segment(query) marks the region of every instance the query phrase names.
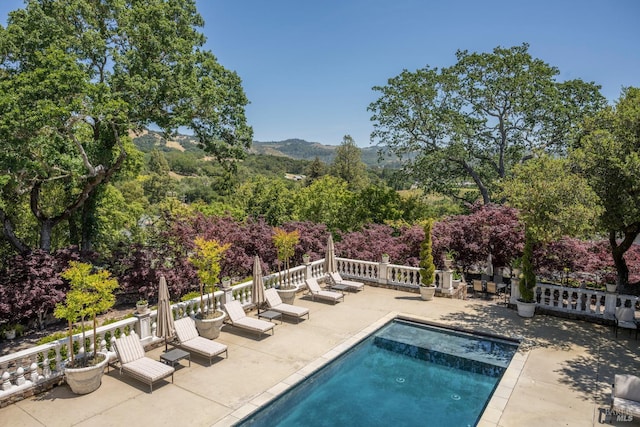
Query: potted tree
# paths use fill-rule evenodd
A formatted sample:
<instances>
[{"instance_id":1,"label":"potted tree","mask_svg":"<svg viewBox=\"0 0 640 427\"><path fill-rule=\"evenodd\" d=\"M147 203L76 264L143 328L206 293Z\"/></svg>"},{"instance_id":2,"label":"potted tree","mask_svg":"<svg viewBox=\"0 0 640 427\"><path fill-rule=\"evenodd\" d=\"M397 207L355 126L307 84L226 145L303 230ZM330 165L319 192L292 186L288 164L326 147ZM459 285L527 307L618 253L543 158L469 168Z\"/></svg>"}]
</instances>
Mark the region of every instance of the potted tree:
<instances>
[{"instance_id":1,"label":"potted tree","mask_svg":"<svg viewBox=\"0 0 640 427\"><path fill-rule=\"evenodd\" d=\"M72 391L77 394L87 394L97 389L100 385L105 366L108 362L108 355L98 351L97 332L97 315L111 308L115 302L115 297L113 293L118 286L117 280L111 277L108 271L102 270L92 273L93 268L92 264L70 261L68 269L62 272L61 276L70 282L70 289L64 302L57 304L53 314L57 318L67 320L69 344L68 349L69 359L64 368L65 378ZM73 323L79 319L82 321L82 343L78 357L74 356L73 337ZM93 326L93 348L91 352L84 352L82 347L86 342L84 322L86 318L90 318Z\"/></svg>"},{"instance_id":2,"label":"potted tree","mask_svg":"<svg viewBox=\"0 0 640 427\"><path fill-rule=\"evenodd\" d=\"M453 266L456 253L454 250L450 249L445 253L444 262L445 267L447 270L451 270L452 266Z\"/></svg>"},{"instance_id":3,"label":"potted tree","mask_svg":"<svg viewBox=\"0 0 640 427\"><path fill-rule=\"evenodd\" d=\"M232 245L228 244L221 245L217 240L206 240L198 236L194 241L196 248L195 254L188 259L197 270L199 280L200 308L194 319L197 328L200 335L209 339L214 339L218 337L225 317L225 313L215 307L215 301L213 295L219 280L219 275L221 271L220 263L225 252ZM204 297L204 293L211 294L209 303L205 304Z\"/></svg>"},{"instance_id":4,"label":"potted tree","mask_svg":"<svg viewBox=\"0 0 640 427\"><path fill-rule=\"evenodd\" d=\"M272 239L277 252L278 266L278 279L277 292L284 303L289 304L293 304L298 287L295 284L291 283L289 270L290 268L290 260L295 252L295 246L299 241L300 233L298 229L291 232L287 232L283 229L275 227ZM284 276L281 269L281 265L284 266Z\"/></svg>"},{"instance_id":5,"label":"potted tree","mask_svg":"<svg viewBox=\"0 0 640 427\"><path fill-rule=\"evenodd\" d=\"M420 292L422 300L432 300L435 294L436 288L435 283L435 273L436 267L434 263L432 249L432 240L431 233L433 224L433 220L429 219L425 224L424 229L425 237L420 248L420 260L419 264L420 270Z\"/></svg>"},{"instance_id":6,"label":"potted tree","mask_svg":"<svg viewBox=\"0 0 640 427\"><path fill-rule=\"evenodd\" d=\"M545 243L565 235L585 235L592 230L602 209L598 204L597 196L582 177L572 172L567 159L556 158L546 155L542 155L514 167L513 175L503 183L503 192L510 204L519 210L519 214L525 228L525 245L522 257L522 275L519 285L520 298L517 302L518 312L521 317L533 317L535 309L535 292L536 280L533 255L535 245Z\"/></svg>"}]
</instances>

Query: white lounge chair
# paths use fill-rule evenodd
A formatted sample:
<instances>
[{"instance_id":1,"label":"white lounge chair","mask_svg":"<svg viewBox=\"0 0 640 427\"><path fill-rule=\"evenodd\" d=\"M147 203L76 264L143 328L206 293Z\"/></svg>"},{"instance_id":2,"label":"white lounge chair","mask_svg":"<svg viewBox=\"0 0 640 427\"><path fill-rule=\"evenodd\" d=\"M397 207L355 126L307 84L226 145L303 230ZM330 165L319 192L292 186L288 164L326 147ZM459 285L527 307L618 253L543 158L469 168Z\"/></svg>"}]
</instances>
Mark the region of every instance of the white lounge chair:
<instances>
[{"instance_id":1,"label":"white lounge chair","mask_svg":"<svg viewBox=\"0 0 640 427\"><path fill-rule=\"evenodd\" d=\"M618 337L618 329L621 328L628 329L635 332L635 337L637 340L638 334L638 329L640 326L636 321L635 316L635 308L631 307L617 307L615 311L615 336Z\"/></svg>"},{"instance_id":2,"label":"white lounge chair","mask_svg":"<svg viewBox=\"0 0 640 427\"><path fill-rule=\"evenodd\" d=\"M615 381L612 387L612 396L611 411L612 413L623 414L638 417L640 416L640 378L633 375L625 375L615 374Z\"/></svg>"},{"instance_id":3,"label":"white lounge chair","mask_svg":"<svg viewBox=\"0 0 640 427\"><path fill-rule=\"evenodd\" d=\"M340 292L322 290L320 286L315 278L309 278L305 280L305 282L313 301L316 298L331 301L335 304L337 302L341 299L344 300L344 294Z\"/></svg>"},{"instance_id":4,"label":"white lounge chair","mask_svg":"<svg viewBox=\"0 0 640 427\"><path fill-rule=\"evenodd\" d=\"M364 283L353 281L343 279L338 272L329 273L330 278L334 284L334 286L338 285L338 289L345 287L350 290L359 291L364 289Z\"/></svg>"},{"instance_id":5,"label":"white lounge chair","mask_svg":"<svg viewBox=\"0 0 640 427\"><path fill-rule=\"evenodd\" d=\"M288 316L295 317L298 322L305 314L309 319L309 309L307 308L283 303L277 291L273 288L265 289L265 298L268 306L270 310L278 312Z\"/></svg>"},{"instance_id":6,"label":"white lounge chair","mask_svg":"<svg viewBox=\"0 0 640 427\"><path fill-rule=\"evenodd\" d=\"M228 355L228 350L226 345L214 341L203 337L199 335L195 326L195 322L190 317L186 317L175 321L175 330L178 343L177 346L191 353L194 353L209 359L209 365L211 365L213 357L220 355L224 352L226 358Z\"/></svg>"},{"instance_id":7,"label":"white lounge chair","mask_svg":"<svg viewBox=\"0 0 640 427\"><path fill-rule=\"evenodd\" d=\"M128 336L124 335L115 340L115 348L120 364L120 374L124 373L144 383L149 384L151 393L153 388L153 383L170 375L173 384L173 374L175 370L173 367L145 356L145 350L141 343L139 338L135 332L131 332Z\"/></svg>"},{"instance_id":8,"label":"white lounge chair","mask_svg":"<svg viewBox=\"0 0 640 427\"><path fill-rule=\"evenodd\" d=\"M228 315L228 321L234 326L260 333L260 335L270 330L274 334L275 323L253 318L247 316L241 304L237 301L232 301L224 304L224 308Z\"/></svg>"}]
</instances>

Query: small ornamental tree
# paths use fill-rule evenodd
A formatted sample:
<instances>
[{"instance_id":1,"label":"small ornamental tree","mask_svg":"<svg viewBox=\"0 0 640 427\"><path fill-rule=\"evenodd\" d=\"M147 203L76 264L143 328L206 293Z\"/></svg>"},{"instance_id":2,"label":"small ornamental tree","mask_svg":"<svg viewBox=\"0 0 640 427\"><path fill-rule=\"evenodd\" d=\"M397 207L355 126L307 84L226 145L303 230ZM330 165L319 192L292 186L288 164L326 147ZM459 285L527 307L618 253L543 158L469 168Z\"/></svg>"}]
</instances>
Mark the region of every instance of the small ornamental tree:
<instances>
[{"instance_id":1,"label":"small ornamental tree","mask_svg":"<svg viewBox=\"0 0 640 427\"><path fill-rule=\"evenodd\" d=\"M432 242L431 233L433 225L433 220L431 219L426 221L424 228L424 234L425 236L420 249L420 260L419 264L420 268L420 286L433 286L435 279L435 273L436 267L434 263L432 248Z\"/></svg>"},{"instance_id":2,"label":"small ornamental tree","mask_svg":"<svg viewBox=\"0 0 640 427\"><path fill-rule=\"evenodd\" d=\"M280 286L282 289L289 287L288 281L286 279L288 277L290 265L290 260L295 252L295 246L299 243L300 233L298 229L288 232L281 228L275 227L272 239L277 252L277 258L280 262L279 267L279 280ZM285 280L283 281L280 265L283 265L286 272Z\"/></svg>"},{"instance_id":3,"label":"small ornamental tree","mask_svg":"<svg viewBox=\"0 0 640 427\"><path fill-rule=\"evenodd\" d=\"M199 315L203 318L206 317L208 309L205 312L204 295L205 291L208 293L213 293L215 286L219 281L219 276L221 271L220 262L222 261L224 253L231 247L230 243L222 245L216 240L206 240L198 236L194 241L196 248L196 253L188 259L197 270L197 273L200 280L200 311Z\"/></svg>"},{"instance_id":4,"label":"small ornamental tree","mask_svg":"<svg viewBox=\"0 0 640 427\"><path fill-rule=\"evenodd\" d=\"M525 247L522 260L523 276L519 288L522 301L529 303L534 302L533 294L536 283L533 261L534 246L552 241L566 235L587 235L593 231L593 225L602 209L598 203L598 198L583 178L572 172L566 160L544 155L514 167L514 175L503 183L503 192L509 204L519 209L521 219L525 225Z\"/></svg>"},{"instance_id":5,"label":"small ornamental tree","mask_svg":"<svg viewBox=\"0 0 640 427\"><path fill-rule=\"evenodd\" d=\"M92 264L70 261L68 269L62 272L61 276L70 282L71 290L67 293L65 303L59 303L54 310L54 315L58 318L67 320L69 327L69 351L71 355L71 364L74 365L73 344L72 340L73 330L73 322L80 318L82 322L83 344L86 343L84 321L87 317L91 318L93 326L93 352L92 356L94 360L97 349L97 315L111 308L115 303L115 297L114 292L118 286L117 280L111 277L109 272L105 270L100 270L95 273L91 273L93 268ZM83 366L87 364L89 358L85 358L82 362Z\"/></svg>"}]
</instances>

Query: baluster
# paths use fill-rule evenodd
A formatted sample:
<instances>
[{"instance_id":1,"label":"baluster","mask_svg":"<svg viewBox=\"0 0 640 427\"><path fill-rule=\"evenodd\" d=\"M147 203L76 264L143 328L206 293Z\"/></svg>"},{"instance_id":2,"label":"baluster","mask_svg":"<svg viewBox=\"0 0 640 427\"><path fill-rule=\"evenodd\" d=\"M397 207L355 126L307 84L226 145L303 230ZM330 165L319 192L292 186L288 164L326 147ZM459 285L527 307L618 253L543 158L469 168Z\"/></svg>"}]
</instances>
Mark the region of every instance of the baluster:
<instances>
[{"instance_id":1,"label":"baluster","mask_svg":"<svg viewBox=\"0 0 640 427\"><path fill-rule=\"evenodd\" d=\"M601 300L600 296L596 293L596 301L595 312L596 314L600 314L601 312Z\"/></svg>"},{"instance_id":2,"label":"baluster","mask_svg":"<svg viewBox=\"0 0 640 427\"><path fill-rule=\"evenodd\" d=\"M61 371L62 356L61 355L61 347L62 347L60 342L57 342L55 348L55 353L56 371Z\"/></svg>"},{"instance_id":3,"label":"baluster","mask_svg":"<svg viewBox=\"0 0 640 427\"><path fill-rule=\"evenodd\" d=\"M16 379L15 381L18 386L25 384L26 380L24 374L24 368L21 366L17 368L16 373Z\"/></svg>"},{"instance_id":4,"label":"baluster","mask_svg":"<svg viewBox=\"0 0 640 427\"><path fill-rule=\"evenodd\" d=\"M39 375L37 363L33 362L30 366L30 374L29 376L32 383L35 384L39 382L39 381L42 377Z\"/></svg>"},{"instance_id":5,"label":"baluster","mask_svg":"<svg viewBox=\"0 0 640 427\"><path fill-rule=\"evenodd\" d=\"M2 375L2 389L3 391L7 391L11 389L12 385L10 381L11 375L6 369Z\"/></svg>"},{"instance_id":6,"label":"baluster","mask_svg":"<svg viewBox=\"0 0 640 427\"><path fill-rule=\"evenodd\" d=\"M47 379L51 377L50 360L49 358L45 357L43 360L43 366L42 370L43 376L46 380Z\"/></svg>"}]
</instances>

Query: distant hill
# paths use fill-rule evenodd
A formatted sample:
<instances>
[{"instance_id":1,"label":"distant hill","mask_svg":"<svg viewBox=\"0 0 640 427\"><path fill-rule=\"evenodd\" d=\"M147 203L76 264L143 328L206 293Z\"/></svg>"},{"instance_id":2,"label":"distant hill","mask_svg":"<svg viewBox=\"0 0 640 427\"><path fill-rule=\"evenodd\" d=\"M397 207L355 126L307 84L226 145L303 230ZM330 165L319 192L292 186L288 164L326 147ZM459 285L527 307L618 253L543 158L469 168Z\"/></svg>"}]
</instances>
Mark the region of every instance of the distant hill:
<instances>
[{"instance_id":1,"label":"distant hill","mask_svg":"<svg viewBox=\"0 0 640 427\"><path fill-rule=\"evenodd\" d=\"M333 162L338 146L318 143L295 138L282 141L261 142L253 141L249 152L253 154L263 154L312 161L317 157L325 163L329 164ZM178 135L167 142L159 132L145 130L139 135L131 135L136 146L144 152L148 152L155 148L162 151L170 151L174 150L185 151L202 151L198 146L195 137L184 135ZM378 147L363 147L362 152L362 161L370 167L386 166L397 167L397 161L388 158L381 163L378 162Z\"/></svg>"}]
</instances>

